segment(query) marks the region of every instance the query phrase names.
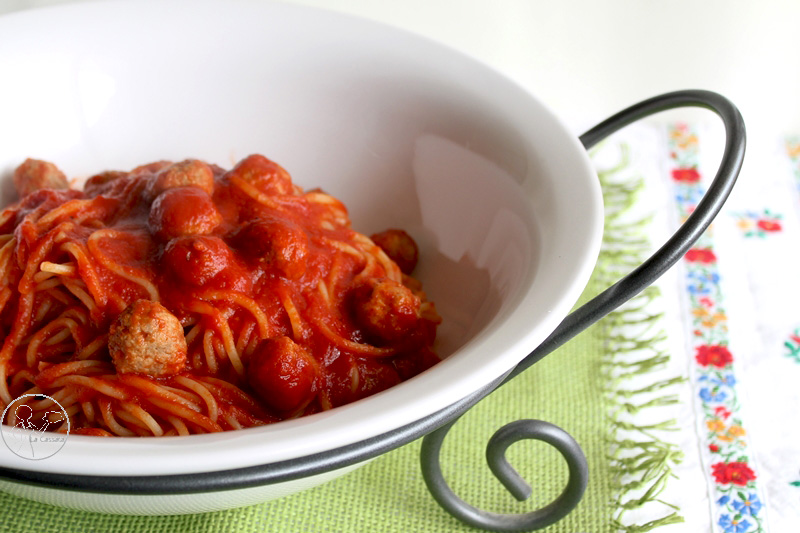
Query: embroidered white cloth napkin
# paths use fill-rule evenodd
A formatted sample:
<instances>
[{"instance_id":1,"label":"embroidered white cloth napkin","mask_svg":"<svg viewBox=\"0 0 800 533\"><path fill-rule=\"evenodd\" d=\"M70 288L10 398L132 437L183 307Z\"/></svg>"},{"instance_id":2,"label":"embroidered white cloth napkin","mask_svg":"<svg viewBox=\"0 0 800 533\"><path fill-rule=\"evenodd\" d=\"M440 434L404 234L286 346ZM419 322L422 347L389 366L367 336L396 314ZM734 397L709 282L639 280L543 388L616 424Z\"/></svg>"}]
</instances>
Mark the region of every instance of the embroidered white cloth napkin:
<instances>
[{"instance_id":1,"label":"embroidered white cloth napkin","mask_svg":"<svg viewBox=\"0 0 800 533\"><path fill-rule=\"evenodd\" d=\"M670 388L680 401L660 408L660 414L678 422L668 431L654 430L653 435L678 445L684 456L672 469L675 477L667 481L657 500L675 506L685 523L665 526L658 531L700 531L745 533L798 531L800 514L800 307L800 135L750 141L744 167L733 193L711 228L674 269L658 282L663 297L653 305L663 311L664 345L672 357L659 374L686 377L683 382ZM693 210L718 166L724 137L721 125L655 123L630 127L615 135L602 150L613 151L625 146L631 155L631 171L640 173L646 185L641 203L654 210L651 234L656 245ZM649 508L637 511L646 518Z\"/></svg>"}]
</instances>

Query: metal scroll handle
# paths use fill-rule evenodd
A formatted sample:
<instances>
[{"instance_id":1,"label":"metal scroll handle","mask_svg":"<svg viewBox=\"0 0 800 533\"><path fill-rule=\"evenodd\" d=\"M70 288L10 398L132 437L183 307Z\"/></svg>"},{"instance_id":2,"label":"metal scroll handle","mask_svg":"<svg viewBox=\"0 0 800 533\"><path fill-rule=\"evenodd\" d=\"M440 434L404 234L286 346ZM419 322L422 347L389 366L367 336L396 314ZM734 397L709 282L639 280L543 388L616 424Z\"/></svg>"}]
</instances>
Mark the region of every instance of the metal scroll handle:
<instances>
[{"instance_id":1,"label":"metal scroll handle","mask_svg":"<svg viewBox=\"0 0 800 533\"><path fill-rule=\"evenodd\" d=\"M700 90L685 90L660 95L632 106L614 115L582 135L580 140L587 150L618 130L638 120L659 112L681 107L700 107L713 111L722 119L726 132L726 141L722 160L716 175L696 209L659 250L629 274L565 318L549 337L504 378L501 386L607 314L643 290L679 260L697 240L714 219L732 190L744 158L746 139L744 122L737 108L727 99L716 93ZM533 490L505 459L505 451L512 443L524 439L541 440L555 447L566 460L569 471L567 484L561 495L545 507L526 514L501 514L484 511L465 502L452 491L443 477L439 461L440 448L446 435L457 418L423 438L421 456L423 477L434 499L455 517L472 526L495 531L530 531L553 524L568 514L580 501L588 481L588 465L580 447L571 436L561 429L546 422L535 420L520 420L507 425L496 432L487 445L487 460L493 473L518 500L526 500Z\"/></svg>"}]
</instances>

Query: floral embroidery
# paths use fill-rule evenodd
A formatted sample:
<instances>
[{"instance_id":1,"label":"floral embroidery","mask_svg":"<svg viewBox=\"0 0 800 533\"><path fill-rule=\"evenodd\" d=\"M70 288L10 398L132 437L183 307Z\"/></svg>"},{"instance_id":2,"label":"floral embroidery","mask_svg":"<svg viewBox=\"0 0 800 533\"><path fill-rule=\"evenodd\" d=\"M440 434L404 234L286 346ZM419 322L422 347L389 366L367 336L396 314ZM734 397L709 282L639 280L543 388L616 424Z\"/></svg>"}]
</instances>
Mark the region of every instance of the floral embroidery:
<instances>
[{"instance_id":1,"label":"floral embroidery","mask_svg":"<svg viewBox=\"0 0 800 533\"><path fill-rule=\"evenodd\" d=\"M798 190L800 191L800 137L787 139L786 146L786 151L790 161ZM788 351L787 355L792 358L795 362L800 363L800 326L793 331L789 338L784 344ZM800 479L788 483L794 487L800 487Z\"/></svg>"},{"instance_id":2,"label":"floral embroidery","mask_svg":"<svg viewBox=\"0 0 800 533\"><path fill-rule=\"evenodd\" d=\"M786 139L786 150L796 178L798 187L800 188L800 137Z\"/></svg>"},{"instance_id":3,"label":"floral embroidery","mask_svg":"<svg viewBox=\"0 0 800 533\"><path fill-rule=\"evenodd\" d=\"M716 494L718 530L728 533L755 533L764 531L761 518L763 503L759 497L757 475L747 455L747 432L738 412L737 381L734 370L735 355L728 344L728 319L723 305L720 278L711 230L708 230L684 257L685 287L691 314L692 345L695 363L693 373L703 423L707 433L707 456L703 458L708 469L709 481ZM679 216L683 220L691 214L704 192L701 174L698 169L698 136L683 124L670 128L670 156L673 167L670 172ZM780 217L765 210L762 214L743 217L754 236L762 236L780 230ZM800 334L795 345L800 359Z\"/></svg>"},{"instance_id":4,"label":"floral embroidery","mask_svg":"<svg viewBox=\"0 0 800 533\"><path fill-rule=\"evenodd\" d=\"M726 327L724 323L727 318L724 312L719 311L711 312L704 308L699 308L691 310L692 315L698 319L704 328L712 328L718 325L723 328ZM702 332L698 330L694 332L696 336L701 336ZM700 298L704 300L708 298Z\"/></svg>"},{"instance_id":5,"label":"floral embroidery","mask_svg":"<svg viewBox=\"0 0 800 533\"><path fill-rule=\"evenodd\" d=\"M706 296L713 292L714 288L719 281L719 276L716 272L701 268L697 268L689 272L687 281L689 282L687 289L696 296L705 297L704 302L712 301ZM709 308L714 306L704 305Z\"/></svg>"},{"instance_id":6,"label":"floral embroidery","mask_svg":"<svg viewBox=\"0 0 800 533\"><path fill-rule=\"evenodd\" d=\"M732 518L727 514L722 514L718 523L726 533L744 533L748 532L751 525L747 519L736 518Z\"/></svg>"},{"instance_id":7,"label":"floral embroidery","mask_svg":"<svg viewBox=\"0 0 800 533\"><path fill-rule=\"evenodd\" d=\"M690 262L699 262L707 264L713 263L716 261L716 257L711 249L703 249L693 248L688 251L685 256L685 259Z\"/></svg>"},{"instance_id":8,"label":"floral embroidery","mask_svg":"<svg viewBox=\"0 0 800 533\"><path fill-rule=\"evenodd\" d=\"M791 138L787 140L787 153L791 159L800 161L800 138Z\"/></svg>"},{"instance_id":9,"label":"floral embroidery","mask_svg":"<svg viewBox=\"0 0 800 533\"><path fill-rule=\"evenodd\" d=\"M794 331L784 343L784 345L788 351L786 355L792 358L795 362L800 363L800 326L794 330Z\"/></svg>"},{"instance_id":10,"label":"floral embroidery","mask_svg":"<svg viewBox=\"0 0 800 533\"><path fill-rule=\"evenodd\" d=\"M734 508L743 515L748 515L755 516L761 508L762 504L758 498L758 495L754 493L750 493L746 498L742 497L741 500L735 501L733 503Z\"/></svg>"},{"instance_id":11,"label":"floral embroidery","mask_svg":"<svg viewBox=\"0 0 800 533\"><path fill-rule=\"evenodd\" d=\"M764 209L761 213L750 211L734 214L737 221L737 227L741 230L744 237L750 238L754 237L763 238L770 234L781 232L783 228L781 224L782 215L773 213L768 209Z\"/></svg>"},{"instance_id":12,"label":"floral embroidery","mask_svg":"<svg viewBox=\"0 0 800 533\"><path fill-rule=\"evenodd\" d=\"M696 354L695 358L698 363L703 366L713 365L719 368L723 368L730 364L733 360L730 352L726 346L718 345L701 345L696 347ZM734 376L730 375L731 379Z\"/></svg>"},{"instance_id":13,"label":"floral embroidery","mask_svg":"<svg viewBox=\"0 0 800 533\"><path fill-rule=\"evenodd\" d=\"M673 170L672 171L672 176L675 181L689 183L696 183L700 181L700 175L696 168L678 168Z\"/></svg>"},{"instance_id":14,"label":"floral embroidery","mask_svg":"<svg viewBox=\"0 0 800 533\"><path fill-rule=\"evenodd\" d=\"M728 463L722 462L714 464L712 467L714 476L718 484L734 484L740 486L745 486L751 481L755 480L756 477L754 473L745 462L736 461Z\"/></svg>"},{"instance_id":15,"label":"floral embroidery","mask_svg":"<svg viewBox=\"0 0 800 533\"><path fill-rule=\"evenodd\" d=\"M757 494L754 493L746 494L739 491L737 500L733 500L727 495L720 498L717 503L721 505L726 505L731 501L733 509L738 513L732 517L726 513L721 515L718 524L722 527L724 532L739 532L744 533L749 531L750 523L745 516L756 517L762 506Z\"/></svg>"}]
</instances>

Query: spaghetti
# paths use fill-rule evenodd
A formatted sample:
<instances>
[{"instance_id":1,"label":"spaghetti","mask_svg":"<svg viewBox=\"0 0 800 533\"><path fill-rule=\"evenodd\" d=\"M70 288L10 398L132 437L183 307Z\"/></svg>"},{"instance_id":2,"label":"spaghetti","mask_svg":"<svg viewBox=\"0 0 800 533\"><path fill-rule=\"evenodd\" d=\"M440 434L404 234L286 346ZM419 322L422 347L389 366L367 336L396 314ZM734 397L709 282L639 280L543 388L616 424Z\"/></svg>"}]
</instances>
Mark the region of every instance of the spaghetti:
<instances>
[{"instance_id":1,"label":"spaghetti","mask_svg":"<svg viewBox=\"0 0 800 533\"><path fill-rule=\"evenodd\" d=\"M126 172L107 172L91 177L81 190L70 189L64 176L53 164L28 159L13 173L21 199L0 213L0 411L8 411L4 424L16 423L10 404L25 394L49 396L63 407L70 419L51 429L89 435L164 436L223 431L262 425L330 409L372 395L417 374L439 361L432 349L439 317L412 274L417 254L415 242L401 230L389 230L370 238L353 230L343 203L320 190L303 191L278 164L254 154L228 170L196 160L151 163ZM52 400L29 397L27 404L36 414L52 407Z\"/></svg>"}]
</instances>

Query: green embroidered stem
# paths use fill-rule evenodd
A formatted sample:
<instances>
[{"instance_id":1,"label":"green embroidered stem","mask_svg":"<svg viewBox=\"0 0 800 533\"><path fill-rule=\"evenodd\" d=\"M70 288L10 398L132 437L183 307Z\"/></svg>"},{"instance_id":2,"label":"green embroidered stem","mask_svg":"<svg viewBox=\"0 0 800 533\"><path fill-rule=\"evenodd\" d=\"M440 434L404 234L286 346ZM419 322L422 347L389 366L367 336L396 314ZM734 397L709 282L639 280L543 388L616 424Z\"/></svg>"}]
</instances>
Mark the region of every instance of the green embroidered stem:
<instances>
[{"instance_id":1,"label":"green embroidered stem","mask_svg":"<svg viewBox=\"0 0 800 533\"><path fill-rule=\"evenodd\" d=\"M649 287L626 304L603 319L598 334L602 335L604 352L601 369L611 428L609 436L611 472L615 475L614 485L616 494L610 526L614 530L630 533L644 533L664 526L684 522L675 506L659 499L683 454L679 447L660 438L661 432L678 430L677 420L654 420L649 416L647 424L631 421L642 412L679 403L679 398L669 390L686 379L682 377L654 378L651 383L633 388L624 384L635 377L640 384L642 377L661 369L669 362L670 355L659 347L666 339L666 334L660 327L662 315L651 311L652 305L660 296L657 287ZM640 264L650 251L651 245L647 235L649 216L632 219L631 208L637 204L643 187L643 180L629 178L629 151L627 145L620 145L620 161L612 167L598 172L603 187L606 210L606 224L601 264L594 273L601 284L611 284ZM623 520L626 513L646 506L662 506L667 514L646 523L630 524Z\"/></svg>"}]
</instances>

